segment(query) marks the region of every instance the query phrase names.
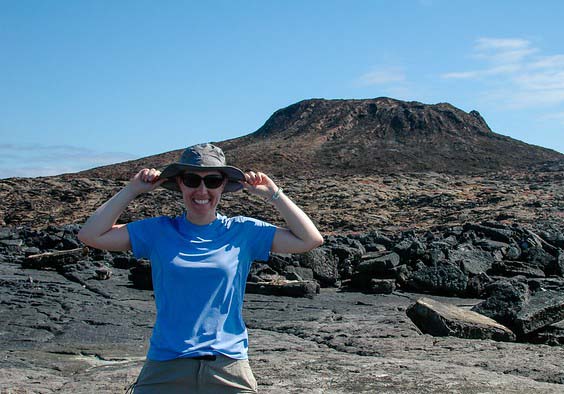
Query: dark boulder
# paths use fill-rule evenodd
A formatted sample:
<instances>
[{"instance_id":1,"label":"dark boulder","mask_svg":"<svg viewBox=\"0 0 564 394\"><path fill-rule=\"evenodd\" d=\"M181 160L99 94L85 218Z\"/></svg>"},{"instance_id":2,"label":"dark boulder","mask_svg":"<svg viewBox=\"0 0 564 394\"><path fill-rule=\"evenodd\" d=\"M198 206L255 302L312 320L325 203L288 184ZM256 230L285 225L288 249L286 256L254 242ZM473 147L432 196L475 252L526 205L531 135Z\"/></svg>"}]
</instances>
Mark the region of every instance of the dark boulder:
<instances>
[{"instance_id":1,"label":"dark boulder","mask_svg":"<svg viewBox=\"0 0 564 394\"><path fill-rule=\"evenodd\" d=\"M554 346L559 346L564 345L564 319L562 321L549 325L529 335L527 338L528 342L544 344Z\"/></svg>"},{"instance_id":2,"label":"dark boulder","mask_svg":"<svg viewBox=\"0 0 564 394\"><path fill-rule=\"evenodd\" d=\"M437 265L440 261L446 260L446 252L450 249L450 245L446 245L438 243L439 242L434 242L427 251L423 259L429 266L433 266Z\"/></svg>"},{"instance_id":3,"label":"dark boulder","mask_svg":"<svg viewBox=\"0 0 564 394\"><path fill-rule=\"evenodd\" d=\"M314 277L320 284L322 286L326 287L335 286L340 278L338 270L339 259L332 253L330 249L324 247L320 247L296 256L299 262L300 266L309 268L313 271Z\"/></svg>"},{"instance_id":4,"label":"dark boulder","mask_svg":"<svg viewBox=\"0 0 564 394\"><path fill-rule=\"evenodd\" d=\"M370 282L367 292L373 294L391 294L396 288L396 281L389 279L377 279L373 278Z\"/></svg>"},{"instance_id":5,"label":"dark boulder","mask_svg":"<svg viewBox=\"0 0 564 394\"><path fill-rule=\"evenodd\" d=\"M529 229L525 229L523 230L526 235L526 240L533 246L539 247L543 249L547 252L554 256L556 256L558 252L558 247L555 246L548 242L535 232Z\"/></svg>"},{"instance_id":6,"label":"dark boulder","mask_svg":"<svg viewBox=\"0 0 564 394\"><path fill-rule=\"evenodd\" d=\"M297 280L301 281L305 280L314 281L314 274L312 269L310 268L292 266L288 266L285 272L284 271L284 276L289 280Z\"/></svg>"},{"instance_id":7,"label":"dark boulder","mask_svg":"<svg viewBox=\"0 0 564 394\"><path fill-rule=\"evenodd\" d=\"M524 276L529 278L542 277L546 276L544 271L535 264L527 263L529 262L513 261L498 261L493 264L491 269L489 272L494 275L504 276L505 277Z\"/></svg>"},{"instance_id":8,"label":"dark boulder","mask_svg":"<svg viewBox=\"0 0 564 394\"><path fill-rule=\"evenodd\" d=\"M490 252L481 250L470 244L461 244L455 249L447 251L448 260L461 268L466 274L475 275L488 271L494 262L494 258Z\"/></svg>"},{"instance_id":9,"label":"dark boulder","mask_svg":"<svg viewBox=\"0 0 564 394\"><path fill-rule=\"evenodd\" d=\"M467 295L471 297L483 298L486 292L487 287L495 281L490 276L485 273L481 273L474 276L469 279L468 284L467 291Z\"/></svg>"},{"instance_id":10,"label":"dark boulder","mask_svg":"<svg viewBox=\"0 0 564 394\"><path fill-rule=\"evenodd\" d=\"M513 244L509 246L505 252L504 258L508 259L509 260L516 260L520 258L521 256L521 250L517 244Z\"/></svg>"},{"instance_id":11,"label":"dark boulder","mask_svg":"<svg viewBox=\"0 0 564 394\"><path fill-rule=\"evenodd\" d=\"M24 241L26 245L36 247L42 250L65 250L78 248L83 246L80 241L76 238L76 234L78 231L76 226L70 225L61 227L49 226L43 230L36 230L27 228L23 228L20 232L20 236Z\"/></svg>"},{"instance_id":12,"label":"dark boulder","mask_svg":"<svg viewBox=\"0 0 564 394\"><path fill-rule=\"evenodd\" d=\"M340 236L338 237L328 237L328 241L324 247L329 250L336 260L338 273L340 279L345 279L350 278L356 266L362 257L366 252L366 250L362 243L357 239Z\"/></svg>"},{"instance_id":13,"label":"dark boulder","mask_svg":"<svg viewBox=\"0 0 564 394\"><path fill-rule=\"evenodd\" d=\"M507 254L506 253L510 246L508 243L496 241L488 239L481 239L483 240L478 240L474 242L475 245L486 251L502 251L503 254Z\"/></svg>"},{"instance_id":14,"label":"dark boulder","mask_svg":"<svg viewBox=\"0 0 564 394\"><path fill-rule=\"evenodd\" d=\"M453 336L461 338L474 339L491 339L499 341L515 341L515 335L506 327L487 317L480 314L457 307L453 305L446 304L427 298L421 298L406 310L408 316L423 333L429 334L435 336Z\"/></svg>"},{"instance_id":15,"label":"dark boulder","mask_svg":"<svg viewBox=\"0 0 564 394\"><path fill-rule=\"evenodd\" d=\"M138 261L135 257L126 255L127 254L118 254L113 256L112 261L112 266L116 268L124 269L128 269L132 268L136 266Z\"/></svg>"},{"instance_id":16,"label":"dark boulder","mask_svg":"<svg viewBox=\"0 0 564 394\"><path fill-rule=\"evenodd\" d=\"M394 252L385 251L383 252L374 252L366 254L356 268L357 274L358 274L375 278L381 278L386 279L395 278L396 273L392 270L400 264L400 258L398 254Z\"/></svg>"},{"instance_id":17,"label":"dark boulder","mask_svg":"<svg viewBox=\"0 0 564 394\"><path fill-rule=\"evenodd\" d=\"M358 238L361 243L366 249L367 252L374 251L380 251L375 249L379 249L379 247L375 247L375 245L381 245L390 250L393 246L393 241L389 238L375 231L370 232L365 234L360 235Z\"/></svg>"},{"instance_id":18,"label":"dark boulder","mask_svg":"<svg viewBox=\"0 0 564 394\"><path fill-rule=\"evenodd\" d=\"M405 265L399 265L392 270L395 272L396 278L396 283L399 287L406 288L408 287L407 283L409 278L410 272L409 268Z\"/></svg>"},{"instance_id":19,"label":"dark boulder","mask_svg":"<svg viewBox=\"0 0 564 394\"><path fill-rule=\"evenodd\" d=\"M504 279L496 282L486 287L486 292L487 299L481 303L473 307L472 310L478 313L485 315L506 326L511 328L519 312L528 301L530 294L529 288L527 284L517 279L512 280Z\"/></svg>"},{"instance_id":20,"label":"dark boulder","mask_svg":"<svg viewBox=\"0 0 564 394\"><path fill-rule=\"evenodd\" d=\"M279 272L272 268L270 264L265 263L261 262L254 262L251 267L248 278L247 280L253 282L268 282L273 280L277 280L282 278L282 276Z\"/></svg>"},{"instance_id":21,"label":"dark boulder","mask_svg":"<svg viewBox=\"0 0 564 394\"><path fill-rule=\"evenodd\" d=\"M426 253L426 246L423 242L418 239L413 238L411 237L404 239L393 246L392 250L400 256L401 262L405 264L411 261L419 259L423 259Z\"/></svg>"},{"instance_id":22,"label":"dark boulder","mask_svg":"<svg viewBox=\"0 0 564 394\"><path fill-rule=\"evenodd\" d=\"M556 228L551 228L544 230L537 233L542 239L551 244L559 248L564 248L564 233L560 230Z\"/></svg>"},{"instance_id":23,"label":"dark boulder","mask_svg":"<svg viewBox=\"0 0 564 394\"><path fill-rule=\"evenodd\" d=\"M75 264L84 259L88 252L88 248L74 248L76 249L64 250L56 250L33 255L27 255L21 264L23 268L27 268L43 270L58 270L65 265Z\"/></svg>"},{"instance_id":24,"label":"dark boulder","mask_svg":"<svg viewBox=\"0 0 564 394\"><path fill-rule=\"evenodd\" d=\"M128 278L133 283L133 287L143 290L153 290L152 277L151 266L149 261L145 260L139 260L137 265L131 269Z\"/></svg>"},{"instance_id":25,"label":"dark boulder","mask_svg":"<svg viewBox=\"0 0 564 394\"><path fill-rule=\"evenodd\" d=\"M523 254L521 258L531 266L537 267L543 271L547 275L553 275L556 271L556 267L557 259L549 253L540 247L531 247L526 250Z\"/></svg>"},{"instance_id":26,"label":"dark boulder","mask_svg":"<svg viewBox=\"0 0 564 394\"><path fill-rule=\"evenodd\" d=\"M466 293L469 279L467 274L463 272L460 268L447 261L443 261L435 266L423 268L411 273L406 284L415 291L448 296L464 296Z\"/></svg>"},{"instance_id":27,"label":"dark boulder","mask_svg":"<svg viewBox=\"0 0 564 394\"><path fill-rule=\"evenodd\" d=\"M564 277L564 250L560 249L556 260L555 269L555 275L559 276Z\"/></svg>"},{"instance_id":28,"label":"dark boulder","mask_svg":"<svg viewBox=\"0 0 564 394\"><path fill-rule=\"evenodd\" d=\"M509 244L511 242L514 232L506 226L502 226L496 227L491 223L473 224L469 223L464 226L464 231L472 230L478 234L482 234L488 238L492 240L501 242Z\"/></svg>"},{"instance_id":29,"label":"dark boulder","mask_svg":"<svg viewBox=\"0 0 564 394\"><path fill-rule=\"evenodd\" d=\"M19 230L18 232L15 228L7 227L0 227L0 240L4 240L11 239L19 238Z\"/></svg>"},{"instance_id":30,"label":"dark boulder","mask_svg":"<svg viewBox=\"0 0 564 394\"><path fill-rule=\"evenodd\" d=\"M556 287L550 289L555 283L551 281L543 281L537 290L530 297L528 301L517 314L513 325L515 333L519 335L526 335L564 319L564 282L560 282Z\"/></svg>"},{"instance_id":31,"label":"dark boulder","mask_svg":"<svg viewBox=\"0 0 564 394\"><path fill-rule=\"evenodd\" d=\"M564 281L547 279L534 279L526 283L522 277L511 280L500 280L487 288L489 297L483 302L475 306L473 310L488 316L512 329L521 339L526 340L526 336L545 327L564 319Z\"/></svg>"},{"instance_id":32,"label":"dark boulder","mask_svg":"<svg viewBox=\"0 0 564 394\"><path fill-rule=\"evenodd\" d=\"M257 283L247 282L246 287L246 292L248 293L272 295L280 296L313 298L317 294L320 292L320 287L318 283L314 281L274 281L272 282L259 282Z\"/></svg>"},{"instance_id":33,"label":"dark boulder","mask_svg":"<svg viewBox=\"0 0 564 394\"><path fill-rule=\"evenodd\" d=\"M362 257L362 261L357 266L351 278L351 286L358 289L371 292L374 286L372 282L373 279L395 279L399 273L395 269L400 263L400 258L397 253L388 251L382 252L371 252Z\"/></svg>"},{"instance_id":34,"label":"dark boulder","mask_svg":"<svg viewBox=\"0 0 564 394\"><path fill-rule=\"evenodd\" d=\"M299 265L295 258L293 254L271 254L268 262L268 266L278 273L282 273L286 271L288 267L292 266Z\"/></svg>"}]
</instances>

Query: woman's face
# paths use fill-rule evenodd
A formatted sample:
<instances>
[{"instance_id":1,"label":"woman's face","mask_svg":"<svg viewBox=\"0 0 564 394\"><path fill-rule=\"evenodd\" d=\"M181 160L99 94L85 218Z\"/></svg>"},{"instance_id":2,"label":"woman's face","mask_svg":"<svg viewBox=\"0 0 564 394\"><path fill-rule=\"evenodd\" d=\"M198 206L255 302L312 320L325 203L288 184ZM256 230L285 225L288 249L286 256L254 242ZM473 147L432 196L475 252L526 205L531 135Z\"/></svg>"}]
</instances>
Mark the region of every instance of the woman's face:
<instances>
[{"instance_id":1,"label":"woman's face","mask_svg":"<svg viewBox=\"0 0 564 394\"><path fill-rule=\"evenodd\" d=\"M192 223L202 225L211 223L216 217L216 208L219 202L227 180L219 171L188 171L182 176L177 177L177 182L183 195L183 199L187 212L187 217ZM224 177L219 187L213 188L218 182L218 177ZM212 187L206 187L206 181L203 179L198 179L198 177L202 178L209 177L208 185ZM186 181L182 180L186 177Z\"/></svg>"}]
</instances>

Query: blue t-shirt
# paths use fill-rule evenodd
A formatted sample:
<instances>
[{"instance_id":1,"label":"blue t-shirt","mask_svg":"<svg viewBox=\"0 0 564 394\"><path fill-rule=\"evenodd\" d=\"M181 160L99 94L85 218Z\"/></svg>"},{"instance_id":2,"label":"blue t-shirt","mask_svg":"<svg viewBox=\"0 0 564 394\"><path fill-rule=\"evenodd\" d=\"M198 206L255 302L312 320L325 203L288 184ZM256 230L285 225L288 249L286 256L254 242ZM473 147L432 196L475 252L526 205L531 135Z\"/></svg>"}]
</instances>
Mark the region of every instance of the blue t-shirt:
<instances>
[{"instance_id":1,"label":"blue t-shirt","mask_svg":"<svg viewBox=\"0 0 564 394\"><path fill-rule=\"evenodd\" d=\"M246 279L253 260L268 260L276 227L262 221L241 216L229 218L218 214L214 222L202 226L193 224L183 215L174 218L163 216L132 222L127 225L133 253L136 258L148 258L151 262L153 284L157 313L147 358L153 360L165 360L214 354L220 354L236 359L246 359L248 348L247 330L242 318L242 310Z\"/></svg>"}]
</instances>

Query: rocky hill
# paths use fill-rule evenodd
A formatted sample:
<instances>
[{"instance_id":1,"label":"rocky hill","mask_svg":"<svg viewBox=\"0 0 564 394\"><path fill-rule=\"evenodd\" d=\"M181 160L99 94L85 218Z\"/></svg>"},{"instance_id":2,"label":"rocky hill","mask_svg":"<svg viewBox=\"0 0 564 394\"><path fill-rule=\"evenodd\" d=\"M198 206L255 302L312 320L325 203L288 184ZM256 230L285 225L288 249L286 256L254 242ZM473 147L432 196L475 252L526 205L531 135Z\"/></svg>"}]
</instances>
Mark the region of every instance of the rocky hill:
<instances>
[{"instance_id":1,"label":"rocky hill","mask_svg":"<svg viewBox=\"0 0 564 394\"><path fill-rule=\"evenodd\" d=\"M564 159L564 155L548 149L530 145L493 132L477 111L465 112L447 103L429 105L416 102L408 102L387 98L359 100L329 100L319 99L305 100L276 111L261 128L249 135L217 143L225 150L229 162L244 169L261 169L273 175L308 175L324 176L354 173L364 175L430 171L455 174L472 174L511 169L524 169L529 166L547 161ZM177 159L182 150L178 150L116 165L102 167L82 172L72 176L129 179L134 169L146 166L160 168Z\"/></svg>"},{"instance_id":2,"label":"rocky hill","mask_svg":"<svg viewBox=\"0 0 564 394\"><path fill-rule=\"evenodd\" d=\"M424 228L462 220L475 221L505 218L523 223L559 223L560 198L564 167L564 155L551 150L530 145L492 132L482 117L475 111L467 113L447 104L428 105L385 98L368 100L306 100L275 112L259 130L246 136L218 143L226 151L228 162L244 169L260 169L272 175L312 217L324 233L378 229L385 227ZM0 181L0 225L27 225L39 228L51 224L80 223L122 186L139 169L145 167L163 168L166 164L177 161L182 149L62 176L28 179L8 179ZM183 208L175 193L160 189L151 194L135 200L120 219L126 221L157 214L173 214ZM225 197L221 207L226 214L245 214L275 221L278 215L251 201L247 195Z\"/></svg>"}]
</instances>

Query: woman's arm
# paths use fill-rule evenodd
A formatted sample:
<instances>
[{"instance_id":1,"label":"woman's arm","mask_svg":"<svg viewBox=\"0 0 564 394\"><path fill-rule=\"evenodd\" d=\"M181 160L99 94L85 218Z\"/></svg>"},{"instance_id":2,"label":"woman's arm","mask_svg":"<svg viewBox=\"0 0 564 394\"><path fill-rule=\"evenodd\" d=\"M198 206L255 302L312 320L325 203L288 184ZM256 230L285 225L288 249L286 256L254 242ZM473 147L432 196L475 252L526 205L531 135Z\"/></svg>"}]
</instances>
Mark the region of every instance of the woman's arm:
<instances>
[{"instance_id":1,"label":"woman's arm","mask_svg":"<svg viewBox=\"0 0 564 394\"><path fill-rule=\"evenodd\" d=\"M289 197L284 194L266 174L259 172L256 173L251 171L245 174L246 181L243 184L246 190L254 194L272 202L287 224L287 228L277 228L272 245L271 251L277 253L302 253L315 248L323 244L323 238L311 220ZM273 196L278 198L273 199Z\"/></svg>"},{"instance_id":2,"label":"woman's arm","mask_svg":"<svg viewBox=\"0 0 564 394\"><path fill-rule=\"evenodd\" d=\"M97 209L93 215L85 222L78 234L78 239L87 245L99 249L114 251L124 251L131 250L131 245L128 231L125 224L118 225L114 224L130 202L142 193L152 191L167 179L159 180L160 171L153 169L143 169L134 176L128 185Z\"/></svg>"}]
</instances>

